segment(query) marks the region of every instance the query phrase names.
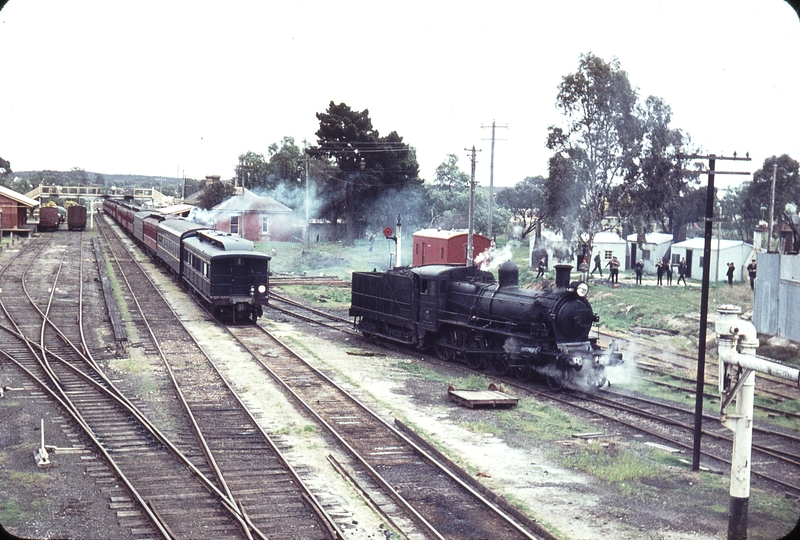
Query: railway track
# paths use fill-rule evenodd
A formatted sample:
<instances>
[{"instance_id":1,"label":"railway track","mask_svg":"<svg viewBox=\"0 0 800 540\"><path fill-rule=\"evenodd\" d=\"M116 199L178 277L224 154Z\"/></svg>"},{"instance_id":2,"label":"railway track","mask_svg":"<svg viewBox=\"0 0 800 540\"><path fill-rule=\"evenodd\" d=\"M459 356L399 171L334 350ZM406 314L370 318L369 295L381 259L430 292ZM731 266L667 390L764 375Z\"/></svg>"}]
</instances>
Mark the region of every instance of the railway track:
<instances>
[{"instance_id":1,"label":"railway track","mask_svg":"<svg viewBox=\"0 0 800 540\"><path fill-rule=\"evenodd\" d=\"M117 268L117 275L122 277L136 304L128 309L138 312L147 329L148 340L157 352L158 362L166 375L157 395L174 395L179 401L181 411L171 410L167 417L174 426L170 431L172 436L181 437L184 431L190 430L194 436L182 443L190 460L199 466L205 464L209 469L208 476L245 523L244 534L268 538L342 538L339 527L285 459L278 447L238 398L206 353L183 324L141 266L116 234L106 234ZM132 261L133 264L120 264L120 260ZM109 225L103 225L101 230L110 230Z\"/></svg>"},{"instance_id":2,"label":"railway track","mask_svg":"<svg viewBox=\"0 0 800 540\"><path fill-rule=\"evenodd\" d=\"M345 472L345 467L331 455L328 460L371 498L373 506L384 508L383 516L408 538L466 539L471 538L551 538L545 531L535 536L456 475L440 465L409 439L367 410L328 379L288 352L279 356L284 363L282 367L265 368L295 396L302 401L307 409L347 451L357 465L355 473ZM274 351L262 327L247 325L226 327L248 350L254 358L263 357L263 350ZM352 322L313 309L316 323L320 317L338 323L334 326L340 331L351 328ZM145 312L158 312L162 309L154 305L141 309ZM193 370L199 379L204 380L209 376ZM270 363L276 363L274 355L269 354ZM302 364L307 371L299 371ZM532 528L540 528L531 521Z\"/></svg>"},{"instance_id":3,"label":"railway track","mask_svg":"<svg viewBox=\"0 0 800 540\"><path fill-rule=\"evenodd\" d=\"M38 333L32 323L42 310L33 308L37 300L29 295L3 297L3 330L16 341L4 353L7 359L29 375L29 380L58 403L73 420L75 428L83 431L86 438L103 457L108 467L107 474L115 476L128 493L117 493L117 502L131 505L122 522L143 537L161 538L190 537L202 534L205 527L214 526L222 537L230 537L217 528L220 521L226 519L222 512L208 507L203 518L169 526L165 522L172 514L181 512L180 497L208 499L207 491L158 439L158 434L143 428L134 408L119 397L119 393L75 350L63 349L59 355L48 349L46 325L40 317ZM17 286L23 291L28 288L24 283L33 266L41 266L44 273L54 274L52 283L43 289L57 292L59 283L66 284L71 273L60 271L67 249L56 264L41 257L33 250L17 258L5 268L0 281L3 288ZM45 245L55 247L58 241L49 239ZM163 483L163 478L170 478L169 483ZM17 325L24 320L26 325ZM135 454L139 459L131 459Z\"/></svg>"},{"instance_id":4,"label":"railway track","mask_svg":"<svg viewBox=\"0 0 800 540\"><path fill-rule=\"evenodd\" d=\"M261 326L251 327L229 327L229 332L247 348L269 374L285 388L287 392L343 446L352 459L356 470L350 477L369 477L369 484L378 486L392 503L393 510L386 510L387 518L402 530L402 523L414 522L416 533L425 538L449 539L492 538L508 539L550 537L545 531L531 532L441 464L411 440L367 408L333 381L306 362L290 348Z\"/></svg>"},{"instance_id":5,"label":"railway track","mask_svg":"<svg viewBox=\"0 0 800 540\"><path fill-rule=\"evenodd\" d=\"M269 308L274 310L304 321L321 326L340 331L353 335L361 335L353 329L353 323L351 319L347 319L325 311L314 308L286 297L271 290L269 296L270 301Z\"/></svg>"},{"instance_id":6,"label":"railway track","mask_svg":"<svg viewBox=\"0 0 800 540\"><path fill-rule=\"evenodd\" d=\"M605 336L624 340L623 351L634 357L642 370L661 375L665 375L681 382L692 383L697 380L690 375L696 375L697 365L697 355L692 356L674 347L665 348L663 341L643 334L631 334L624 336L617 333L604 332ZM788 401L797 400L800 396L797 385L783 379L764 374L759 374L755 391L757 396L770 399L777 403ZM705 380L706 384L716 386L718 382L718 362L715 355L707 354L706 359ZM789 416L797 416L789 410ZM773 360L761 357L766 360Z\"/></svg>"},{"instance_id":7,"label":"railway track","mask_svg":"<svg viewBox=\"0 0 800 540\"><path fill-rule=\"evenodd\" d=\"M493 373L492 378L541 398L607 419L637 431L682 451L691 451L693 446L694 410L632 394L605 391L596 394L579 392L557 393ZM778 428L774 429L755 426L754 431L753 462L753 475L769 481L795 495L800 494L800 437L796 431ZM703 446L702 455L717 468L729 466L732 441L731 432L719 424L718 416L704 415ZM761 405L760 409L773 416L798 417L795 413ZM439 362L472 373L482 373L465 366L431 358L431 362ZM784 399L791 399L791 386L782 388ZM694 395L694 388L677 387L683 392ZM621 347L630 353L635 344ZM718 394L708 393L708 398L719 399ZM668 358L668 353L658 353L657 357ZM625 338L616 334L610 337L620 340Z\"/></svg>"}]
</instances>

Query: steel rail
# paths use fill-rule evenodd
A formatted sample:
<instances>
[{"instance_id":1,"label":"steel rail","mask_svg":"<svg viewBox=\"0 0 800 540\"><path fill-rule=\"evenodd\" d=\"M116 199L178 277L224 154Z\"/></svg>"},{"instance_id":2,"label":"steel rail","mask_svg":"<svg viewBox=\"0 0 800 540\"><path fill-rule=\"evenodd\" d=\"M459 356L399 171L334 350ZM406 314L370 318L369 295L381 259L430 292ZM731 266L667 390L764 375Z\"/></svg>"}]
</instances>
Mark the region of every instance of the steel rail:
<instances>
[{"instance_id":1,"label":"steel rail","mask_svg":"<svg viewBox=\"0 0 800 540\"><path fill-rule=\"evenodd\" d=\"M309 507L318 517L320 521L327 529L328 535L332 538L343 539L343 533L339 530L334 521L302 480L296 470L288 463L280 450L254 417L222 374L209 355L190 332L173 307L164 297L150 275L136 258L132 256L133 261L152 285L154 290L162 297L178 323L205 357L211 367L218 375L220 380L240 406L242 411L250 420L252 424L260 433L264 441L268 444L287 471L301 489L304 499L308 501ZM186 399L184 397L171 366L159 343L129 282L126 274L112 250L115 260L130 291L158 352L170 376L172 382L203 446L203 450L209 457L215 471L230 497L231 503L236 505L245 523L262 538L266 540L266 535L257 528L247 516L241 503L235 500L222 472L219 468ZM101 231L104 236L107 232Z\"/></svg>"},{"instance_id":2,"label":"steel rail","mask_svg":"<svg viewBox=\"0 0 800 540\"><path fill-rule=\"evenodd\" d=\"M444 467L411 439L384 420L351 394L342 388L323 373L309 364L296 352L288 345L262 326L257 325L260 330L280 344L285 350L295 357L330 385L340 391L357 405L371 417L376 420L415 451L430 464L442 472L462 489L468 493L514 529L527 538L532 540L536 538L507 514L448 469ZM292 389L244 343L239 340L243 347L247 349L273 378L282 386L346 448L365 468L373 479L381 485L393 499L404 507L417 522L437 538L442 538L429 522L387 483L379 473L372 468L347 441Z\"/></svg>"}]
</instances>

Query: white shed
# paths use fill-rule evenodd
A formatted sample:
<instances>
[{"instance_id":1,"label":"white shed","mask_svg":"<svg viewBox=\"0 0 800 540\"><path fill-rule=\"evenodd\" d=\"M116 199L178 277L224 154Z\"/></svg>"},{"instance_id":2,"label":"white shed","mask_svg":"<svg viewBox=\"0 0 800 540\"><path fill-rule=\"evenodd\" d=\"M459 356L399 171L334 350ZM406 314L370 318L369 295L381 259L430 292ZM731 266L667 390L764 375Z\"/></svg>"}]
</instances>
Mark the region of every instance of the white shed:
<instances>
[{"instance_id":1,"label":"white shed","mask_svg":"<svg viewBox=\"0 0 800 540\"><path fill-rule=\"evenodd\" d=\"M594 234L592 254L589 261L591 269L594 269L594 257L599 252L602 261L601 264L604 269L609 261L615 256L622 262L625 261L626 251L626 241L616 233L612 232L605 231Z\"/></svg>"},{"instance_id":2,"label":"white shed","mask_svg":"<svg viewBox=\"0 0 800 540\"><path fill-rule=\"evenodd\" d=\"M656 264L658 260L664 257L672 245L673 235L664 233L647 233L645 236L645 243L639 244L637 241L639 236L635 233L627 236L627 250L630 255L627 266L630 270L639 259L643 259L645 273L652 273L656 272Z\"/></svg>"},{"instance_id":3,"label":"white shed","mask_svg":"<svg viewBox=\"0 0 800 540\"><path fill-rule=\"evenodd\" d=\"M740 282L746 279L746 267L750 260L755 257L753 246L742 241L713 238L711 242L711 256L709 281L727 281L727 262L733 262L735 266L734 281ZM671 261L672 265L677 265L685 256L688 270L686 278L702 279L704 244L704 237L697 237L673 244L671 252L672 257Z\"/></svg>"}]
</instances>

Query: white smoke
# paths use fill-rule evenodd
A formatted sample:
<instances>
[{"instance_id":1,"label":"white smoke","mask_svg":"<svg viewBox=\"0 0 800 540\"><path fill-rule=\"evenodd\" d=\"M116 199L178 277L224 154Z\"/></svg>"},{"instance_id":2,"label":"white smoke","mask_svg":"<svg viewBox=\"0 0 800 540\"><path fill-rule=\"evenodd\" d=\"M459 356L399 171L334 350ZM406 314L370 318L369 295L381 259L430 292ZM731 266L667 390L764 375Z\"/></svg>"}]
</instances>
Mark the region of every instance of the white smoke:
<instances>
[{"instance_id":1,"label":"white smoke","mask_svg":"<svg viewBox=\"0 0 800 540\"><path fill-rule=\"evenodd\" d=\"M200 208L201 207L193 207L186 219L189 221L212 228L216 228L216 218L217 212Z\"/></svg>"},{"instance_id":2,"label":"white smoke","mask_svg":"<svg viewBox=\"0 0 800 540\"><path fill-rule=\"evenodd\" d=\"M494 246L492 246L478 255L475 259L476 264L480 267L481 270L488 271L495 270L503 263L512 260L514 249L519 246L519 242L514 241L510 241L502 248L498 249Z\"/></svg>"}]
</instances>

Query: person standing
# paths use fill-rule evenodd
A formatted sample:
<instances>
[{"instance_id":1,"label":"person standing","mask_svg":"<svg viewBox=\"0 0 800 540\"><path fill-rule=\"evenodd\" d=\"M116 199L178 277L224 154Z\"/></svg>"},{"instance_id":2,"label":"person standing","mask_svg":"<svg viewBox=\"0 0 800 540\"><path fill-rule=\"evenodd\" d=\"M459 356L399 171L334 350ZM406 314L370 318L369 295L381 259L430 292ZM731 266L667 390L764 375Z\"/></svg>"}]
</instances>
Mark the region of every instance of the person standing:
<instances>
[{"instance_id":1,"label":"person standing","mask_svg":"<svg viewBox=\"0 0 800 540\"><path fill-rule=\"evenodd\" d=\"M581 275L581 281L588 282L589 265L585 256L584 256L579 266L579 270Z\"/></svg>"},{"instance_id":2,"label":"person standing","mask_svg":"<svg viewBox=\"0 0 800 540\"><path fill-rule=\"evenodd\" d=\"M756 259L752 259L751 263L747 265L747 269L750 281L751 290L754 290L754 283L756 278L757 268Z\"/></svg>"},{"instance_id":3,"label":"person standing","mask_svg":"<svg viewBox=\"0 0 800 540\"><path fill-rule=\"evenodd\" d=\"M610 280L612 284L618 284L618 278L620 262L615 255L609 262L610 270Z\"/></svg>"},{"instance_id":4,"label":"person standing","mask_svg":"<svg viewBox=\"0 0 800 540\"><path fill-rule=\"evenodd\" d=\"M727 273L728 284L730 288L731 287L733 286L733 279L735 270L735 266L733 262L730 262L726 264L728 264Z\"/></svg>"},{"instance_id":5,"label":"person standing","mask_svg":"<svg viewBox=\"0 0 800 540\"><path fill-rule=\"evenodd\" d=\"M595 271L599 271L601 277L603 276L600 253L599 251L594 258L594 267L591 273L593 275Z\"/></svg>"},{"instance_id":6,"label":"person standing","mask_svg":"<svg viewBox=\"0 0 800 540\"><path fill-rule=\"evenodd\" d=\"M662 285L663 285L662 281L663 273L664 273L663 260L661 259L660 258L656 264L657 276L657 285L661 286Z\"/></svg>"},{"instance_id":7,"label":"person standing","mask_svg":"<svg viewBox=\"0 0 800 540\"><path fill-rule=\"evenodd\" d=\"M641 285L642 283L642 277L644 265L642 259L640 259L634 264L635 276L635 283Z\"/></svg>"},{"instance_id":8,"label":"person standing","mask_svg":"<svg viewBox=\"0 0 800 540\"><path fill-rule=\"evenodd\" d=\"M673 272L668 258L662 259L663 261L664 272L665 272L667 280L667 286L671 286L672 282Z\"/></svg>"},{"instance_id":9,"label":"person standing","mask_svg":"<svg viewBox=\"0 0 800 540\"><path fill-rule=\"evenodd\" d=\"M536 277L536 279L538 279L543 276L545 275L546 267L546 262L544 257L539 261L538 266L538 273Z\"/></svg>"},{"instance_id":10,"label":"person standing","mask_svg":"<svg viewBox=\"0 0 800 540\"><path fill-rule=\"evenodd\" d=\"M678 265L678 269L679 277L676 284L680 284L681 280L683 280L685 286L687 286L686 282L685 277L687 271L687 267L685 257L682 257Z\"/></svg>"},{"instance_id":11,"label":"person standing","mask_svg":"<svg viewBox=\"0 0 800 540\"><path fill-rule=\"evenodd\" d=\"M373 249L375 239L375 235L373 234L371 234L369 240L369 251L372 251Z\"/></svg>"}]
</instances>

